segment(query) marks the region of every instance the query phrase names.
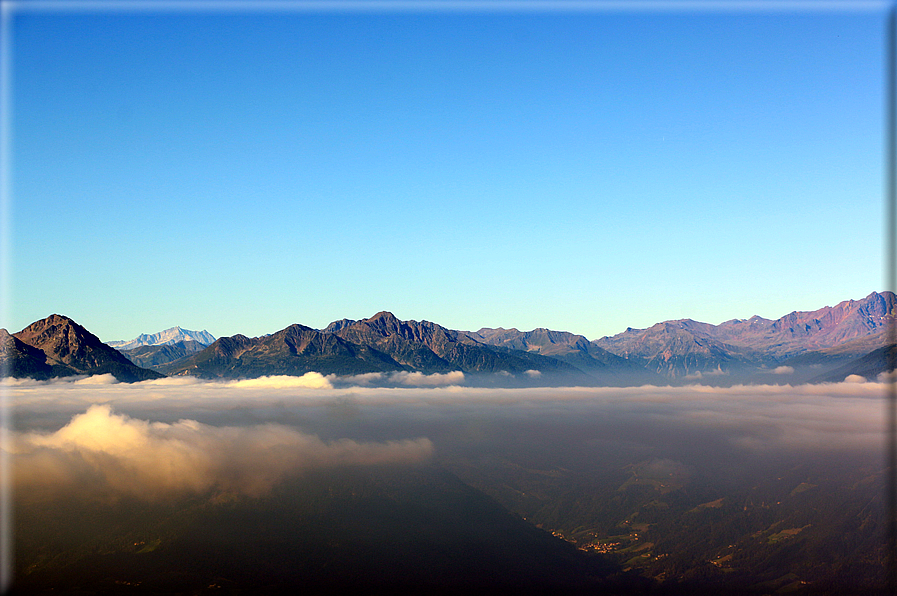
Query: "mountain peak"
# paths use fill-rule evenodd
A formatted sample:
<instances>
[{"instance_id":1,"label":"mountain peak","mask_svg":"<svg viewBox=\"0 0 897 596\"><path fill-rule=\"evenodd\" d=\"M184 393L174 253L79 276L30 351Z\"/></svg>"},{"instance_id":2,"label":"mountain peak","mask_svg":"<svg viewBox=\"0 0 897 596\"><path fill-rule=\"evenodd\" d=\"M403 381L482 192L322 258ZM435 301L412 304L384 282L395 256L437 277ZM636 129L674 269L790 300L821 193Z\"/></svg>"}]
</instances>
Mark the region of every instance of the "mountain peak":
<instances>
[{"instance_id":1,"label":"mountain peak","mask_svg":"<svg viewBox=\"0 0 897 596\"><path fill-rule=\"evenodd\" d=\"M110 373L120 380L130 382L161 377L162 375L137 367L118 351L102 342L93 334L70 318L62 315L54 314L46 318L35 322L13 336L21 342L39 350L45 355L47 364L56 367L64 374L99 374Z\"/></svg>"},{"instance_id":2,"label":"mountain peak","mask_svg":"<svg viewBox=\"0 0 897 596\"><path fill-rule=\"evenodd\" d=\"M59 334L64 334L68 342L77 341L82 338L97 338L69 317L57 314L53 314L45 318L37 321L14 335L26 343L39 347L38 343L45 343Z\"/></svg>"},{"instance_id":3,"label":"mountain peak","mask_svg":"<svg viewBox=\"0 0 897 596\"><path fill-rule=\"evenodd\" d=\"M344 328L348 327L354 324L359 321L350 319L344 318L339 320L331 322L323 331L325 333L335 333L340 330Z\"/></svg>"},{"instance_id":4,"label":"mountain peak","mask_svg":"<svg viewBox=\"0 0 897 596\"><path fill-rule=\"evenodd\" d=\"M387 322L400 322L398 318L389 311L380 311L365 321L369 322L384 321Z\"/></svg>"}]
</instances>

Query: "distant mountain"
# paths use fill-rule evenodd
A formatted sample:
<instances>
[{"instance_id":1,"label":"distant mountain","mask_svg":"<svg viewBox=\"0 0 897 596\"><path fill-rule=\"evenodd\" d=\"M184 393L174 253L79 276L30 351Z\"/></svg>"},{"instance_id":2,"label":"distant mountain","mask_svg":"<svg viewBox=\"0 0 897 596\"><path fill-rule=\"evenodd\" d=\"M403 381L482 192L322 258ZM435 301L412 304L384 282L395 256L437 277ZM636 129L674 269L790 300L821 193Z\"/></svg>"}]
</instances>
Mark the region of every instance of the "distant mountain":
<instances>
[{"instance_id":1,"label":"distant mountain","mask_svg":"<svg viewBox=\"0 0 897 596\"><path fill-rule=\"evenodd\" d=\"M659 323L647 329L629 329L617 335L594 340L593 344L619 356L643 358L650 369L674 378L698 374L733 373L749 374L753 370L783 365L832 366L857 357L884 345L884 328L894 323L897 312L897 300L892 292L873 293L863 299L844 301L835 306L807 312L793 312L774 321L757 316L744 320L730 320L718 326L686 319ZM828 353L820 351L855 342L850 349ZM798 357L805 352L809 356L803 360Z\"/></svg>"},{"instance_id":2,"label":"distant mountain","mask_svg":"<svg viewBox=\"0 0 897 596\"><path fill-rule=\"evenodd\" d=\"M713 329L713 334L717 339L736 345L761 350L777 358L794 356L802 352L836 346L852 340L866 337L883 331L897 317L897 298L892 292L873 292L863 299L844 301L833 307L826 307L813 311L803 312L795 311L774 321L755 316L747 320L730 320Z\"/></svg>"},{"instance_id":3,"label":"distant mountain","mask_svg":"<svg viewBox=\"0 0 897 596\"><path fill-rule=\"evenodd\" d=\"M544 328L537 328L529 332L521 332L514 328L510 329L496 328L482 328L476 332L464 332L469 336L483 343L502 346L511 349L533 352L550 356L564 355L574 352L587 352L591 349L602 354L609 354L607 351L590 345L587 339L581 335L575 335L568 332L554 331Z\"/></svg>"},{"instance_id":4,"label":"distant mountain","mask_svg":"<svg viewBox=\"0 0 897 596\"><path fill-rule=\"evenodd\" d=\"M142 334L133 340L113 341L107 342L108 345L121 351L134 349L143 346L171 345L179 342L194 341L204 346L208 346L214 342L216 338L207 331L192 331L176 326L154 334Z\"/></svg>"},{"instance_id":5,"label":"distant mountain","mask_svg":"<svg viewBox=\"0 0 897 596\"><path fill-rule=\"evenodd\" d=\"M116 350L103 343L94 335L68 317L55 314L30 325L13 336L15 340L34 349L29 350L7 339L4 350L6 373L14 377L49 378L49 376L67 376L83 374L91 375L111 373L120 381L133 382L163 377L158 373L138 367ZM44 355L42 359L35 349Z\"/></svg>"},{"instance_id":6,"label":"distant mountain","mask_svg":"<svg viewBox=\"0 0 897 596\"><path fill-rule=\"evenodd\" d=\"M119 348L120 352L136 365L145 368L155 370L200 351L207 346L196 341L188 340L156 345L144 345L136 348L124 350Z\"/></svg>"},{"instance_id":7,"label":"distant mountain","mask_svg":"<svg viewBox=\"0 0 897 596\"><path fill-rule=\"evenodd\" d=\"M648 369L672 378L678 378L701 375L725 374L733 370L739 371L743 369L760 367L769 359L758 351L725 343L713 337L712 325L687 319L662 322L644 330L629 329L623 333L593 341L593 344L625 358L635 358L643 360Z\"/></svg>"},{"instance_id":8,"label":"distant mountain","mask_svg":"<svg viewBox=\"0 0 897 596\"><path fill-rule=\"evenodd\" d=\"M476 332L463 332L469 337L486 344L556 358L594 376L599 383L658 383L661 377L646 370L646 362L636 357L629 359L614 354L596 345L583 336L561 331L555 331L544 328L538 328L528 332L521 332L516 329L490 328L482 328Z\"/></svg>"}]
</instances>

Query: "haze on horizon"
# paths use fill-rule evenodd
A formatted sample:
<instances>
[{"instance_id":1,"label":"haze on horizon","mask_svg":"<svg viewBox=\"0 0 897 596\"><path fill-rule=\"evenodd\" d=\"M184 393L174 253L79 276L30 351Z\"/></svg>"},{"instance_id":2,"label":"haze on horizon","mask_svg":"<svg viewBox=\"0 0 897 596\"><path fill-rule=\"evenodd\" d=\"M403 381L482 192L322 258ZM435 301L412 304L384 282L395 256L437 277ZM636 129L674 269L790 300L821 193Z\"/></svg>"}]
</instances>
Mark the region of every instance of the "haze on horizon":
<instances>
[{"instance_id":1,"label":"haze on horizon","mask_svg":"<svg viewBox=\"0 0 897 596\"><path fill-rule=\"evenodd\" d=\"M361 319L387 309L403 319L430 320L453 329L548 327L596 338L670 319L689 318L711 323L757 315L773 319L795 310L813 310L882 290L883 72L884 8L726 11L569 11L432 11L424 6L403 12L297 11L221 11L35 10L20 2L4 14L9 35L9 233L3 326L13 332L54 312L71 316L108 342L178 326L224 335L266 335L296 322L319 329L339 318Z\"/></svg>"}]
</instances>

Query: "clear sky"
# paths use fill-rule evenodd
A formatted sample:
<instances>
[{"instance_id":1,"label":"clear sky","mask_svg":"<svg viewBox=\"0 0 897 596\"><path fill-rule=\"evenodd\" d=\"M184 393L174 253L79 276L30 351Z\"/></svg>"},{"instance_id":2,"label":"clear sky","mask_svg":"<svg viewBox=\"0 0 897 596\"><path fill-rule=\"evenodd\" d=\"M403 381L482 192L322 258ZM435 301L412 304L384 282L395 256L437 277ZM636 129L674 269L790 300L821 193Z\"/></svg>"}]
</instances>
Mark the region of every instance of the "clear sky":
<instances>
[{"instance_id":1,"label":"clear sky","mask_svg":"<svg viewBox=\"0 0 897 596\"><path fill-rule=\"evenodd\" d=\"M188 11L62 10L22 2L6 13L10 34L8 260L6 326L12 333L53 312L68 315L108 342L177 326L223 335L262 335L296 322L319 328L338 318L360 319L388 309L401 319L430 320L454 329L549 327L596 338L678 317L710 322L815 309L883 289L885 4L863 10L727 10L718 2L709 10L526 10L342 10L222 10L215 4Z\"/></svg>"}]
</instances>

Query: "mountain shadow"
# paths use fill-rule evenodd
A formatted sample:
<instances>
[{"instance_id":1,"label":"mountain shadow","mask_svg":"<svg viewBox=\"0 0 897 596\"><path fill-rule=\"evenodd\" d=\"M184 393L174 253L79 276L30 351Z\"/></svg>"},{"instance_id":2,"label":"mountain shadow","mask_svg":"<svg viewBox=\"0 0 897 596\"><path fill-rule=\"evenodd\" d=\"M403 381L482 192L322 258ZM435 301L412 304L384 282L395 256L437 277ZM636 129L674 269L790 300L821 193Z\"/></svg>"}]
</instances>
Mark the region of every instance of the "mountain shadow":
<instances>
[{"instance_id":1,"label":"mountain shadow","mask_svg":"<svg viewBox=\"0 0 897 596\"><path fill-rule=\"evenodd\" d=\"M219 496L160 503L120 500L112 503L75 498L63 508L48 502L17 503L16 526L16 590L21 593L80 590L86 593L210 593L222 588L231 593L436 593L591 593L626 580L617 567L598 554L588 554L517 517L437 465L408 468L388 467L344 468L310 472L279 485L270 495L258 498Z\"/></svg>"}]
</instances>

